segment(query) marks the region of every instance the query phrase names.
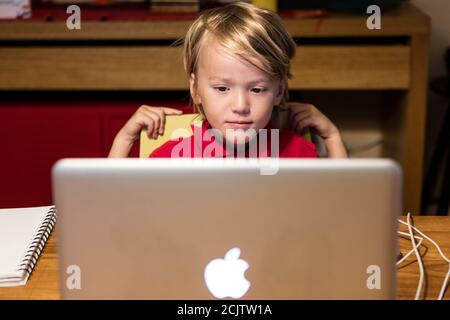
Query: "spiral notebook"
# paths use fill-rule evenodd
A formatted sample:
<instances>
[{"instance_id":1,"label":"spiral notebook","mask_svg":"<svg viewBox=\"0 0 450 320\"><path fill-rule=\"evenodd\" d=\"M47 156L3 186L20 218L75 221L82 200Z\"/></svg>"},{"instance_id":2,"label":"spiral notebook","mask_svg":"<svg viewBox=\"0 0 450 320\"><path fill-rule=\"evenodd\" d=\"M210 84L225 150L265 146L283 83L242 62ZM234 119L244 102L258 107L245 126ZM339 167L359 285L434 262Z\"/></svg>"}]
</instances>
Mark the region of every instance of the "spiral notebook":
<instances>
[{"instance_id":1,"label":"spiral notebook","mask_svg":"<svg viewBox=\"0 0 450 320\"><path fill-rule=\"evenodd\" d=\"M17 286L26 284L27 281L54 226L56 221L56 210L54 206L43 206L40 207L4 209L0 209L0 286Z\"/></svg>"}]
</instances>

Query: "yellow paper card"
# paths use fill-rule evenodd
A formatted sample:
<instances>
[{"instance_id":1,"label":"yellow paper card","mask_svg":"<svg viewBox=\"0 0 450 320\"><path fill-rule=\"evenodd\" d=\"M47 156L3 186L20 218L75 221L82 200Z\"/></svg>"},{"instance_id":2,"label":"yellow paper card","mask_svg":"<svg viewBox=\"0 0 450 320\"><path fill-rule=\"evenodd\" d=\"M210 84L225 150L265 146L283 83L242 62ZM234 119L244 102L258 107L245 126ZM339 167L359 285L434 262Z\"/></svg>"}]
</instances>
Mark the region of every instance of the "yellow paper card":
<instances>
[{"instance_id":1,"label":"yellow paper card","mask_svg":"<svg viewBox=\"0 0 450 320\"><path fill-rule=\"evenodd\" d=\"M203 118L200 114L196 113L194 114L172 115L166 115L165 127L164 134L156 139L152 139L148 138L146 128L142 128L140 135L140 158L146 158L157 148L165 143L170 140L175 139L182 137L187 137L192 136L193 132L192 133L191 123L197 126L201 124Z\"/></svg>"}]
</instances>

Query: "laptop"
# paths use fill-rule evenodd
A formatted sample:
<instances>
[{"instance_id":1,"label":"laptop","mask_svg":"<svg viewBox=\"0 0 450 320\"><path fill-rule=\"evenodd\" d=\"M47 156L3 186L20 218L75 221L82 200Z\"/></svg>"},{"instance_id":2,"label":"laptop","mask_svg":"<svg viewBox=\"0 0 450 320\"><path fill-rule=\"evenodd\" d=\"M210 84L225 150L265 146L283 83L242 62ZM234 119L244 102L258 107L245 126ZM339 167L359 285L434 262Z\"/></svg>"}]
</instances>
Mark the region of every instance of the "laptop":
<instances>
[{"instance_id":1,"label":"laptop","mask_svg":"<svg viewBox=\"0 0 450 320\"><path fill-rule=\"evenodd\" d=\"M347 159L343 160L319 159L64 159L56 162L52 173L53 195L58 214L57 237L61 296L65 299L374 299L394 299L396 292L397 219L402 209L402 172L397 163L386 159Z\"/></svg>"}]
</instances>

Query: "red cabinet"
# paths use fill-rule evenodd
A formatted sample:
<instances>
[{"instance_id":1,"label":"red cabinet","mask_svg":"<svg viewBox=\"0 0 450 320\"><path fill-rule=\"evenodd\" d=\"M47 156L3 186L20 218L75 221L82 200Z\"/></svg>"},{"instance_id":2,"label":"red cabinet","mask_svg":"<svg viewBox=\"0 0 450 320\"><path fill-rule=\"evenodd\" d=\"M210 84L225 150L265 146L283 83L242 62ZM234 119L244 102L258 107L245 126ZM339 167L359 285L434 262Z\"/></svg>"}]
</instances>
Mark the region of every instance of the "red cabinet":
<instances>
[{"instance_id":1,"label":"red cabinet","mask_svg":"<svg viewBox=\"0 0 450 320\"><path fill-rule=\"evenodd\" d=\"M115 135L123 125L136 110L140 106L140 102L70 102L4 102L0 102L0 144L1 148L0 169L0 208L48 205L52 204L51 191L51 168L57 160L69 157L106 157L108 153ZM188 110L185 104L149 101L145 104L163 105ZM131 156L138 157L138 146L137 142L132 149Z\"/></svg>"}]
</instances>

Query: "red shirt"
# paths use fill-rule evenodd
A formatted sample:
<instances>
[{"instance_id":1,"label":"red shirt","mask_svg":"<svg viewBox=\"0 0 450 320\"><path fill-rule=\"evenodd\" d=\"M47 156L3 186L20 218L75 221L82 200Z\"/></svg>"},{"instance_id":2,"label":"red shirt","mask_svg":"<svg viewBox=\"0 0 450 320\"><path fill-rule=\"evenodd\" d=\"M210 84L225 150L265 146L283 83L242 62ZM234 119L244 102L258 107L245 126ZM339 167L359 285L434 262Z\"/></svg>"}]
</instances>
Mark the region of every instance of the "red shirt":
<instances>
[{"instance_id":1,"label":"red shirt","mask_svg":"<svg viewBox=\"0 0 450 320\"><path fill-rule=\"evenodd\" d=\"M208 131L211 127L207 121L203 121L201 128L191 125L194 135L184 138L180 138L168 141L153 151L149 157L156 158L162 158L181 157L186 158L209 157L227 157L231 154L223 144L218 142ZM318 158L316 146L291 130L285 130L283 129L279 131L279 158ZM271 135L272 135L270 122L266 127L267 131L266 146L258 146L257 157L270 157L272 153ZM247 149L245 156L249 157L249 152Z\"/></svg>"}]
</instances>

